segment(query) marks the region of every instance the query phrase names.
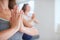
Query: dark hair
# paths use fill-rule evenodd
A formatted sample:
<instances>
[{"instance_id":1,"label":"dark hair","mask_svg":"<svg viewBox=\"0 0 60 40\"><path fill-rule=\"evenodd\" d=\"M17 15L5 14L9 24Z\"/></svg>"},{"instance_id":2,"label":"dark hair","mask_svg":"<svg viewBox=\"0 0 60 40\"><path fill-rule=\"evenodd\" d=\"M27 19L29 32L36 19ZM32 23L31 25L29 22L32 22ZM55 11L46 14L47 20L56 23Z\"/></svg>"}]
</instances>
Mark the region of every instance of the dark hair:
<instances>
[{"instance_id":1,"label":"dark hair","mask_svg":"<svg viewBox=\"0 0 60 40\"><path fill-rule=\"evenodd\" d=\"M13 8L16 4L16 0L9 0L9 6L8 4L9 9L13 9Z\"/></svg>"},{"instance_id":2,"label":"dark hair","mask_svg":"<svg viewBox=\"0 0 60 40\"><path fill-rule=\"evenodd\" d=\"M26 8L26 6L29 4L24 4L22 8L23 12L25 12Z\"/></svg>"}]
</instances>

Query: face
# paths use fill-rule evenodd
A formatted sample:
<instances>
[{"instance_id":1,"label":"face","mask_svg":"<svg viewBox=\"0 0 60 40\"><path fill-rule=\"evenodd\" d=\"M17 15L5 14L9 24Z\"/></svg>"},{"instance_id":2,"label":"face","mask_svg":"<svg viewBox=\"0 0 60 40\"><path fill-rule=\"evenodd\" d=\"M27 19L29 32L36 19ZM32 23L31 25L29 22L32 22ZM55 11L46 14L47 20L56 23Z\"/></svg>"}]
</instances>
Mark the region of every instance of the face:
<instances>
[{"instance_id":1,"label":"face","mask_svg":"<svg viewBox=\"0 0 60 40\"><path fill-rule=\"evenodd\" d=\"M30 6L28 4L26 7L26 11L29 12L30 10Z\"/></svg>"}]
</instances>

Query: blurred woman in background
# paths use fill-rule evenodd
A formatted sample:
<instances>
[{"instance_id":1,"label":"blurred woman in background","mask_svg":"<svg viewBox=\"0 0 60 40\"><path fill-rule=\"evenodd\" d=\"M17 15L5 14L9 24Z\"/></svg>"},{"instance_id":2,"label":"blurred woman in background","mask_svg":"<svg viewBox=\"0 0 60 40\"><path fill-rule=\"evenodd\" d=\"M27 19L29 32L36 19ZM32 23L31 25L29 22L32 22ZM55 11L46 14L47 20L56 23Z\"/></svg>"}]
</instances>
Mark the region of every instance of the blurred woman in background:
<instances>
[{"instance_id":1,"label":"blurred woman in background","mask_svg":"<svg viewBox=\"0 0 60 40\"><path fill-rule=\"evenodd\" d=\"M35 14L34 13L30 13L30 8L29 4L24 4L22 8L22 9L24 13L23 17L24 17L25 20L29 22L33 27L34 23L38 24L39 23L37 19L36 18ZM26 23L25 22L25 24L26 24Z\"/></svg>"},{"instance_id":2,"label":"blurred woman in background","mask_svg":"<svg viewBox=\"0 0 60 40\"><path fill-rule=\"evenodd\" d=\"M16 5L15 0L0 0L0 40L20 40L19 36L20 38L20 36L19 32L18 32L21 26L20 24L21 22L21 17L19 13L21 12L17 12L17 6L13 6ZM12 8L12 12L11 10ZM11 3L11 4L10 5L10 3ZM11 8L11 6L12 6L12 7Z\"/></svg>"},{"instance_id":3,"label":"blurred woman in background","mask_svg":"<svg viewBox=\"0 0 60 40\"><path fill-rule=\"evenodd\" d=\"M38 20L36 18L34 13L30 13L30 8L29 4L24 4L22 8L24 14L23 15L23 23L25 27L33 29L31 32L35 32L32 34L35 34L34 36L32 35L28 35L24 33L22 38L25 40L35 40L33 38L35 37L36 40L39 36L39 34L35 35L37 34L34 33L38 33L38 31L34 26L35 23L38 23ZM29 38L28 39L28 37L29 37ZM32 39L29 39L30 38Z\"/></svg>"}]
</instances>

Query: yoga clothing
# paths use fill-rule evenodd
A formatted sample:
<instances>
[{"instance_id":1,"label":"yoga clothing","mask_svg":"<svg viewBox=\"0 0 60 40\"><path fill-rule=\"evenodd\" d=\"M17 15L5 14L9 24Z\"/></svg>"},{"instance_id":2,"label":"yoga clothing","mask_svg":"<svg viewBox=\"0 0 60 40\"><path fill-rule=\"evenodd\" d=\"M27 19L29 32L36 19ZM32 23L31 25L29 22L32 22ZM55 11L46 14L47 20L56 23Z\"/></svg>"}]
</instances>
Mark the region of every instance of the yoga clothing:
<instances>
[{"instance_id":1,"label":"yoga clothing","mask_svg":"<svg viewBox=\"0 0 60 40\"><path fill-rule=\"evenodd\" d=\"M0 18L0 31L6 30L10 28L10 22L7 20ZM12 36L12 37L7 40L22 40L22 37L23 33L17 32Z\"/></svg>"},{"instance_id":2,"label":"yoga clothing","mask_svg":"<svg viewBox=\"0 0 60 40\"><path fill-rule=\"evenodd\" d=\"M24 33L22 39L25 40L37 40L39 37L39 35L32 36Z\"/></svg>"}]
</instances>

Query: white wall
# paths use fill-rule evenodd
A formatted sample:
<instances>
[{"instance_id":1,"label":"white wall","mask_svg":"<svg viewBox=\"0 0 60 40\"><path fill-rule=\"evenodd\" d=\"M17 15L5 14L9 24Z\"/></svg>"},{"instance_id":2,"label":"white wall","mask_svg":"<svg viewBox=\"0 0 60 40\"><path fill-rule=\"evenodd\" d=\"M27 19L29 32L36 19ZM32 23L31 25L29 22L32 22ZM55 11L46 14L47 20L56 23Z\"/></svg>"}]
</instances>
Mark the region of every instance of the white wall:
<instances>
[{"instance_id":1,"label":"white wall","mask_svg":"<svg viewBox=\"0 0 60 40\"><path fill-rule=\"evenodd\" d=\"M55 0L55 31L57 36L57 40L60 40L60 0Z\"/></svg>"},{"instance_id":2,"label":"white wall","mask_svg":"<svg viewBox=\"0 0 60 40\"><path fill-rule=\"evenodd\" d=\"M58 32L59 30L57 29L60 29L58 26L60 25L60 0L55 0L55 31Z\"/></svg>"},{"instance_id":3,"label":"white wall","mask_svg":"<svg viewBox=\"0 0 60 40\"><path fill-rule=\"evenodd\" d=\"M38 18L40 22L40 26L37 26L39 30L40 34L40 36L41 36L39 40L56 40L56 38L54 30L54 0L35 0L35 12L37 16L37 18Z\"/></svg>"}]
</instances>

